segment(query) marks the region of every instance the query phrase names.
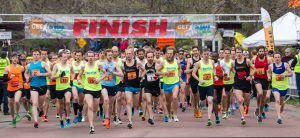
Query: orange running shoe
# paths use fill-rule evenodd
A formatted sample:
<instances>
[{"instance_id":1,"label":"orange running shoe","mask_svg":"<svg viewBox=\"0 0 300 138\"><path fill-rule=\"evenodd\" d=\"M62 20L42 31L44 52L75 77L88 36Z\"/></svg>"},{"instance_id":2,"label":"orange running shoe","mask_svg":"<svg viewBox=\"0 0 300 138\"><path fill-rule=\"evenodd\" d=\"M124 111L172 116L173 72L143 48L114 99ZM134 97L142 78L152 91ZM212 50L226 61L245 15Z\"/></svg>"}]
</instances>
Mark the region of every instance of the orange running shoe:
<instances>
[{"instance_id":1,"label":"orange running shoe","mask_svg":"<svg viewBox=\"0 0 300 138\"><path fill-rule=\"evenodd\" d=\"M42 115L41 119L42 117L42 122L48 122L47 116L46 115Z\"/></svg>"},{"instance_id":2,"label":"orange running shoe","mask_svg":"<svg viewBox=\"0 0 300 138\"><path fill-rule=\"evenodd\" d=\"M198 110L198 118L202 118L203 115L201 110L199 108Z\"/></svg>"},{"instance_id":3,"label":"orange running shoe","mask_svg":"<svg viewBox=\"0 0 300 138\"><path fill-rule=\"evenodd\" d=\"M106 124L105 125L108 130L110 127L110 119L105 119L104 123L102 124Z\"/></svg>"}]
</instances>

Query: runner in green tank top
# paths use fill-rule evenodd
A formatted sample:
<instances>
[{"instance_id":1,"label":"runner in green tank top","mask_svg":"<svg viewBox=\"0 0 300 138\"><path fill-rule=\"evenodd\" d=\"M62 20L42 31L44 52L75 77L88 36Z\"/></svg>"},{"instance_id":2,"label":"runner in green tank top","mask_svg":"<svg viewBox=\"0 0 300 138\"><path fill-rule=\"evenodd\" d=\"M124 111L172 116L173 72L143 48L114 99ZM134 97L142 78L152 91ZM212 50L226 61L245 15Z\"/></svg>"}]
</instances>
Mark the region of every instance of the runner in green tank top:
<instances>
[{"instance_id":1,"label":"runner in green tank top","mask_svg":"<svg viewBox=\"0 0 300 138\"><path fill-rule=\"evenodd\" d=\"M203 101L206 99L208 104L208 119L207 126L211 126L212 124L211 120L211 116L213 108L213 100L214 90L213 86L214 72L214 61L210 60L209 57L210 50L209 49L205 49L203 50L202 59L198 62L197 62L193 70L192 74L195 79L199 82L199 86L200 100ZM198 71L198 75L197 73Z\"/></svg>"},{"instance_id":2,"label":"runner in green tank top","mask_svg":"<svg viewBox=\"0 0 300 138\"><path fill-rule=\"evenodd\" d=\"M275 98L275 107L278 119L277 118L277 123L280 124L282 124L282 120L281 115L283 111L284 105L285 96L289 87L288 78L288 77L292 77L292 72L288 63L281 62L281 55L277 53L275 54L274 55L274 63L270 65L269 64L268 76L268 80L271 80L272 82L272 88L273 94Z\"/></svg>"},{"instance_id":3,"label":"runner in green tank top","mask_svg":"<svg viewBox=\"0 0 300 138\"><path fill-rule=\"evenodd\" d=\"M73 121L76 125L77 122L81 122L82 118L82 113L84 102L84 97L83 90L84 92L83 84L78 84L77 78L81 69L85 64L85 61L82 60L83 56L83 52L81 50L77 50L76 52L75 50L75 55L74 60L72 63L72 65L74 72L72 75L72 79L73 83L72 87L73 103L74 115L76 116ZM81 81L83 81L83 78L85 77L82 77Z\"/></svg>"},{"instance_id":4,"label":"runner in green tank top","mask_svg":"<svg viewBox=\"0 0 300 138\"><path fill-rule=\"evenodd\" d=\"M94 124L93 126L94 110L98 109L101 93L101 88L102 90L100 83L102 79L103 81L104 76L100 77L100 72L106 73L105 72L99 62L97 64L95 61L95 56L94 52L90 51L88 51L87 54L87 58L88 62L82 67L77 78L78 83L79 85L83 83L84 85L84 94L85 101L87 105L87 113L90 127L90 131L88 131L92 134L95 133ZM85 76L83 82L81 82L83 75Z\"/></svg>"},{"instance_id":5,"label":"runner in green tank top","mask_svg":"<svg viewBox=\"0 0 300 138\"><path fill-rule=\"evenodd\" d=\"M160 68L157 73L158 75L162 75L163 77L163 88L164 92L162 94L164 98L163 99L164 116L163 121L166 122L170 122L172 121L171 106L173 109L173 117L175 122L178 122L179 120L177 116L178 104L178 97L180 82L182 82L181 75L181 70L180 66L178 62L175 58L176 51L177 50L172 47L168 47L167 50L166 55L166 59L161 63Z\"/></svg>"},{"instance_id":6,"label":"runner in green tank top","mask_svg":"<svg viewBox=\"0 0 300 138\"><path fill-rule=\"evenodd\" d=\"M67 127L71 126L70 116L71 110L70 106L72 93L71 92L70 80L71 78L71 72L73 72L73 70L72 66L67 63L68 57L67 53L63 51L59 53L60 58L60 62L56 64L53 68L52 75L52 80L56 80L56 94L58 101L58 106L60 117L60 128L64 128L65 127L63 117L64 113L63 110L66 109L66 125Z\"/></svg>"}]
</instances>

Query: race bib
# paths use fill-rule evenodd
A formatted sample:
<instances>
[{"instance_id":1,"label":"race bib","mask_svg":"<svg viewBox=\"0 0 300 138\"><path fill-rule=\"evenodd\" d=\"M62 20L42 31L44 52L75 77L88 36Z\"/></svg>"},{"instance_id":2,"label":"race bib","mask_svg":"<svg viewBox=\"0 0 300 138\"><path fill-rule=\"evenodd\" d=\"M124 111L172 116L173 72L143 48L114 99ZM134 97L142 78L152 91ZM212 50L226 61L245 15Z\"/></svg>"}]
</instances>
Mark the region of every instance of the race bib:
<instances>
[{"instance_id":1,"label":"race bib","mask_svg":"<svg viewBox=\"0 0 300 138\"><path fill-rule=\"evenodd\" d=\"M104 80L107 81L112 81L113 79L113 75L111 74L109 74L105 76Z\"/></svg>"},{"instance_id":2,"label":"race bib","mask_svg":"<svg viewBox=\"0 0 300 138\"><path fill-rule=\"evenodd\" d=\"M11 84L12 87L19 87L19 82L17 81L12 81Z\"/></svg>"},{"instance_id":3,"label":"race bib","mask_svg":"<svg viewBox=\"0 0 300 138\"><path fill-rule=\"evenodd\" d=\"M174 77L175 75L175 71L168 71L167 76L168 77Z\"/></svg>"},{"instance_id":4,"label":"race bib","mask_svg":"<svg viewBox=\"0 0 300 138\"><path fill-rule=\"evenodd\" d=\"M69 83L68 82L69 78L67 77L61 77L60 79L60 83L63 84Z\"/></svg>"},{"instance_id":5,"label":"race bib","mask_svg":"<svg viewBox=\"0 0 300 138\"><path fill-rule=\"evenodd\" d=\"M89 84L94 84L95 82L95 78L93 77L88 77L87 80Z\"/></svg>"},{"instance_id":6,"label":"race bib","mask_svg":"<svg viewBox=\"0 0 300 138\"><path fill-rule=\"evenodd\" d=\"M128 72L127 74L128 80L131 80L136 79L137 75L136 77L136 72Z\"/></svg>"},{"instance_id":7,"label":"race bib","mask_svg":"<svg viewBox=\"0 0 300 138\"><path fill-rule=\"evenodd\" d=\"M37 75L40 71L38 70L33 70L32 72L32 76L36 77Z\"/></svg>"},{"instance_id":8,"label":"race bib","mask_svg":"<svg viewBox=\"0 0 300 138\"><path fill-rule=\"evenodd\" d=\"M156 81L158 78L155 74L147 74L147 81L150 82Z\"/></svg>"},{"instance_id":9,"label":"race bib","mask_svg":"<svg viewBox=\"0 0 300 138\"><path fill-rule=\"evenodd\" d=\"M284 79L284 77L280 75L276 75L276 77L275 75L276 81L283 81Z\"/></svg>"},{"instance_id":10,"label":"race bib","mask_svg":"<svg viewBox=\"0 0 300 138\"><path fill-rule=\"evenodd\" d=\"M242 72L237 72L238 79L245 79L246 77L246 72L244 71Z\"/></svg>"},{"instance_id":11,"label":"race bib","mask_svg":"<svg viewBox=\"0 0 300 138\"><path fill-rule=\"evenodd\" d=\"M203 74L203 80L210 80L211 78L211 74Z\"/></svg>"},{"instance_id":12,"label":"race bib","mask_svg":"<svg viewBox=\"0 0 300 138\"><path fill-rule=\"evenodd\" d=\"M257 68L255 72L256 72L257 75L265 75L265 69L263 68Z\"/></svg>"}]
</instances>

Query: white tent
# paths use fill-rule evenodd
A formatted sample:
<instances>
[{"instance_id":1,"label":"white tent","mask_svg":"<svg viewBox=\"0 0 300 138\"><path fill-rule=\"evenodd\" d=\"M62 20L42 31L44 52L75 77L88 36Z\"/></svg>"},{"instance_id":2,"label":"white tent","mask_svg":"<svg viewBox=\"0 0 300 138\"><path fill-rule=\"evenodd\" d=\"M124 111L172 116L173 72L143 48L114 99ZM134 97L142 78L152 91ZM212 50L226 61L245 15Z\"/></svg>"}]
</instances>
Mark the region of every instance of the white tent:
<instances>
[{"instance_id":1,"label":"white tent","mask_svg":"<svg viewBox=\"0 0 300 138\"><path fill-rule=\"evenodd\" d=\"M272 23L273 28L273 32L274 36L275 46L280 46L297 44L297 40L300 40L300 18L296 15L290 12L289 12ZM262 28L261 30L252 35L247 38L243 40L243 46L254 47L260 46L261 45L266 46L264 30Z\"/></svg>"}]
</instances>

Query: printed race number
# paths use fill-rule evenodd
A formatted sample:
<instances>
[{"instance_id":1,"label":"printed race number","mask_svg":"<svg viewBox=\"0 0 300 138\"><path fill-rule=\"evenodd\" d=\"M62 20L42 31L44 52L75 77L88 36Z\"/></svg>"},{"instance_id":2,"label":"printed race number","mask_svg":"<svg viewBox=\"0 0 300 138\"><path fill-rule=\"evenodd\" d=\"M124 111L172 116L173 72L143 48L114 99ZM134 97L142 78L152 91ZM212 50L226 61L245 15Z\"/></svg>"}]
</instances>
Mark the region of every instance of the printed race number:
<instances>
[{"instance_id":1,"label":"printed race number","mask_svg":"<svg viewBox=\"0 0 300 138\"><path fill-rule=\"evenodd\" d=\"M11 86L14 87L18 87L19 86L19 82L17 81L13 81L12 83L11 81Z\"/></svg>"},{"instance_id":2,"label":"printed race number","mask_svg":"<svg viewBox=\"0 0 300 138\"><path fill-rule=\"evenodd\" d=\"M68 83L69 80L68 77L62 77L61 79L60 77L60 82L61 84L65 84Z\"/></svg>"},{"instance_id":3,"label":"printed race number","mask_svg":"<svg viewBox=\"0 0 300 138\"><path fill-rule=\"evenodd\" d=\"M89 84L94 84L95 82L95 78L93 77L88 77L87 80Z\"/></svg>"},{"instance_id":4,"label":"printed race number","mask_svg":"<svg viewBox=\"0 0 300 138\"><path fill-rule=\"evenodd\" d=\"M137 75L136 77L136 72L129 72L127 73L128 79L129 80L131 80L136 79Z\"/></svg>"},{"instance_id":5,"label":"printed race number","mask_svg":"<svg viewBox=\"0 0 300 138\"><path fill-rule=\"evenodd\" d=\"M257 75L265 75L265 69L263 68L257 68L255 72L256 72Z\"/></svg>"},{"instance_id":6,"label":"printed race number","mask_svg":"<svg viewBox=\"0 0 300 138\"><path fill-rule=\"evenodd\" d=\"M112 81L113 79L113 75L111 74L109 74L105 76L104 80L107 81Z\"/></svg>"},{"instance_id":7,"label":"printed race number","mask_svg":"<svg viewBox=\"0 0 300 138\"><path fill-rule=\"evenodd\" d=\"M32 76L36 77L37 75L40 71L38 70L33 70L32 72Z\"/></svg>"},{"instance_id":8,"label":"printed race number","mask_svg":"<svg viewBox=\"0 0 300 138\"><path fill-rule=\"evenodd\" d=\"M276 75L275 79L276 77L276 81L283 81L284 80L284 76L280 75Z\"/></svg>"},{"instance_id":9,"label":"printed race number","mask_svg":"<svg viewBox=\"0 0 300 138\"><path fill-rule=\"evenodd\" d=\"M246 72L244 71L242 72L237 72L238 79L245 79L246 77Z\"/></svg>"},{"instance_id":10,"label":"printed race number","mask_svg":"<svg viewBox=\"0 0 300 138\"><path fill-rule=\"evenodd\" d=\"M203 80L210 80L211 78L211 74L203 74Z\"/></svg>"},{"instance_id":11,"label":"printed race number","mask_svg":"<svg viewBox=\"0 0 300 138\"><path fill-rule=\"evenodd\" d=\"M167 76L168 77L174 77L175 75L175 71L168 71Z\"/></svg>"}]
</instances>

